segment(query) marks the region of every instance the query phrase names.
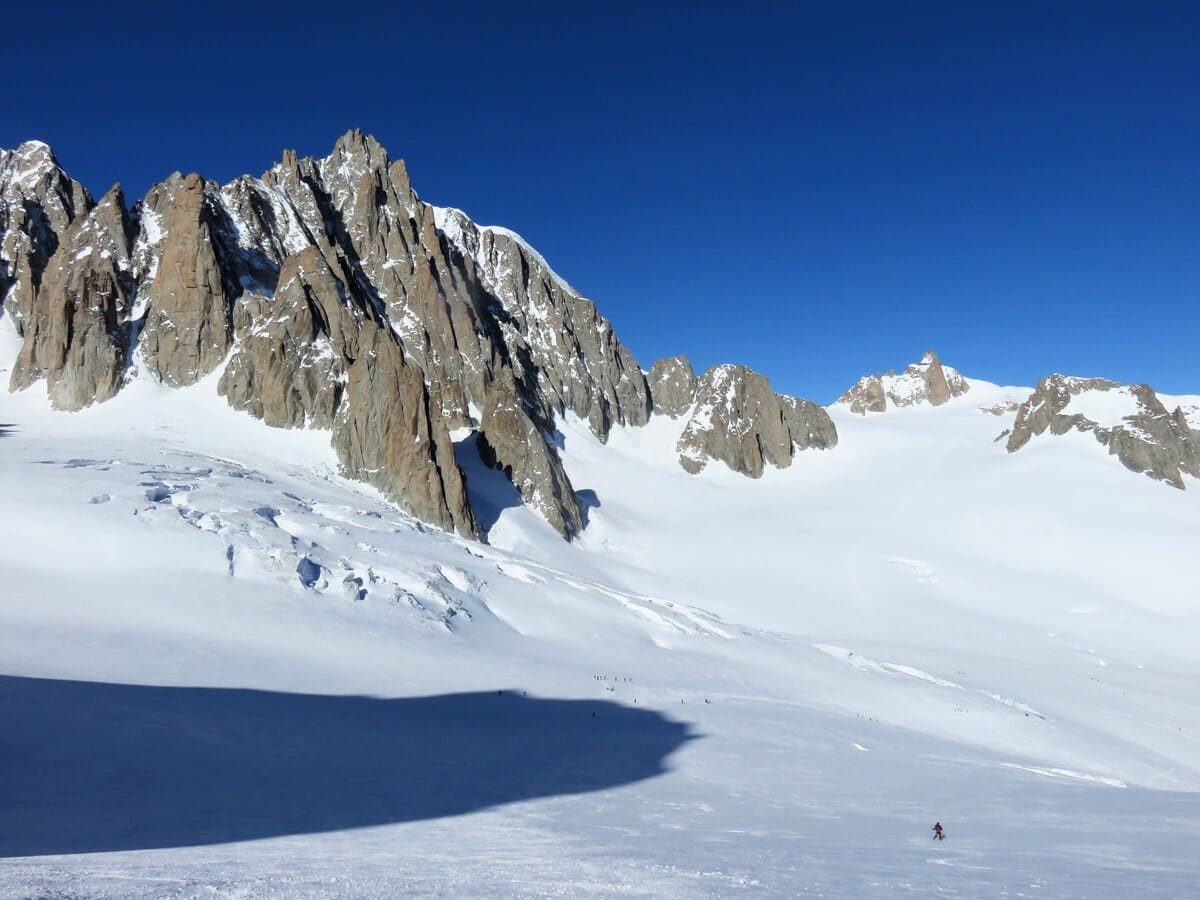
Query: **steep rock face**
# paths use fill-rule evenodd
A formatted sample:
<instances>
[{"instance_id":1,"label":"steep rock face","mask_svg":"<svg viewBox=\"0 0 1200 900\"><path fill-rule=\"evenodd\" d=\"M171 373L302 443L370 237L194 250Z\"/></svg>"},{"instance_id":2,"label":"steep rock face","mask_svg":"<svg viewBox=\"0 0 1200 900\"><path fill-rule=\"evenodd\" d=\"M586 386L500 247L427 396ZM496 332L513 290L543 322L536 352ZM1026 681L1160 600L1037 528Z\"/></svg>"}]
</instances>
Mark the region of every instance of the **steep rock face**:
<instances>
[{"instance_id":1,"label":"steep rock face","mask_svg":"<svg viewBox=\"0 0 1200 900\"><path fill-rule=\"evenodd\" d=\"M576 494L557 454L522 408L520 400L515 390L506 397L495 391L483 412L480 432L480 452L485 463L504 472L520 493L525 502L542 511L552 526L569 539L583 530L584 517Z\"/></svg>"},{"instance_id":2,"label":"steep rock face","mask_svg":"<svg viewBox=\"0 0 1200 900\"><path fill-rule=\"evenodd\" d=\"M163 222L160 254L152 276L145 278L142 289L149 303L141 333L143 354L151 370L166 383L173 386L188 386L213 371L222 361L232 341L231 306L214 237L221 224L214 185L209 185L198 175L175 175L162 185L155 186L142 204Z\"/></svg>"},{"instance_id":3,"label":"steep rock face","mask_svg":"<svg viewBox=\"0 0 1200 900\"><path fill-rule=\"evenodd\" d=\"M902 407L923 403L938 406L969 390L969 383L956 370L942 365L936 353L927 350L919 363L910 364L899 376L892 373L865 376L839 398L836 403L848 405L853 413L886 412L889 400L893 406Z\"/></svg>"},{"instance_id":4,"label":"steep rock face","mask_svg":"<svg viewBox=\"0 0 1200 900\"><path fill-rule=\"evenodd\" d=\"M422 519L464 534L478 534L462 474L455 461L448 432L418 367L407 361L397 338L369 304L356 297L333 272L318 248L311 246L283 260L273 298L250 293L239 307L234 327L239 339L217 387L235 408L245 409L273 426L329 428L347 474L375 486Z\"/></svg>"},{"instance_id":5,"label":"steep rock face","mask_svg":"<svg viewBox=\"0 0 1200 900\"><path fill-rule=\"evenodd\" d=\"M1108 448L1128 469L1165 482L1179 489L1185 489L1182 474L1200 479L1200 432L1191 428L1181 407L1170 413L1149 385L1131 385L1130 390L1138 400L1141 411L1127 420L1125 424L1109 429Z\"/></svg>"},{"instance_id":6,"label":"steep rock face","mask_svg":"<svg viewBox=\"0 0 1200 900\"><path fill-rule=\"evenodd\" d=\"M393 336L379 327L360 331L359 356L347 367L346 402L341 404L333 428L333 444L348 474L373 485L421 519L465 535L479 536L467 493L465 479L455 461L453 445L426 388L420 369L405 362L403 352Z\"/></svg>"},{"instance_id":7,"label":"steep rock face","mask_svg":"<svg viewBox=\"0 0 1200 900\"><path fill-rule=\"evenodd\" d=\"M233 407L246 410L274 427L332 427L345 391L347 368L360 354L358 346L359 330L365 325L380 328L361 308L356 307L316 247L309 247L285 259L273 298L248 293L235 313L235 329L239 339L217 386Z\"/></svg>"},{"instance_id":8,"label":"steep rock face","mask_svg":"<svg viewBox=\"0 0 1200 900\"><path fill-rule=\"evenodd\" d=\"M476 226L460 210L434 209L436 224L453 247L472 260L488 292L500 303L493 311L496 326L527 379L531 379L553 410L560 413L569 410L588 420L593 432L604 441L613 424L643 425L649 419L650 395L646 380L635 360L617 338L610 323L599 314L594 304L580 295L551 269L542 257L514 233L501 228Z\"/></svg>"},{"instance_id":9,"label":"steep rock face","mask_svg":"<svg viewBox=\"0 0 1200 900\"><path fill-rule=\"evenodd\" d=\"M683 355L657 360L652 367L648 377L648 383L654 412L676 418L688 411L695 402L699 381L687 357Z\"/></svg>"},{"instance_id":10,"label":"steep rock face","mask_svg":"<svg viewBox=\"0 0 1200 900\"><path fill-rule=\"evenodd\" d=\"M362 298L363 309L393 330L407 357L425 373L441 428L478 425L472 410L508 408L511 417L524 419L514 433L533 436L546 446L532 455L547 464L524 467L510 444L497 436L491 444L509 448L503 469L512 474L523 498L568 537L578 514L574 492L554 448L543 436L553 431L554 414L570 407L584 416L605 408L602 389L576 386L573 407L558 402L564 394L545 390L557 361L557 350L533 347L478 269L477 260L437 231L437 210L421 202L412 189L403 162L391 162L377 141L352 131L339 140L332 154L324 160L298 159L290 153L260 181L242 178L222 191L238 236L237 257L245 262L244 286L269 282L282 253L310 241L351 293ZM609 426L606 418L591 414L592 422ZM510 403L514 389L521 402ZM562 325L570 338L572 323ZM289 202L281 209L280 195Z\"/></svg>"},{"instance_id":11,"label":"steep rock face","mask_svg":"<svg viewBox=\"0 0 1200 900\"><path fill-rule=\"evenodd\" d=\"M790 465L797 449L834 447L837 441L836 428L825 410L809 402L776 394L765 377L743 366L719 364L705 372L698 385L694 411L677 443L681 467L694 474L704 469L709 460L720 460L735 471L756 478L761 476L767 463L782 468Z\"/></svg>"},{"instance_id":12,"label":"steep rock face","mask_svg":"<svg viewBox=\"0 0 1200 900\"><path fill-rule=\"evenodd\" d=\"M340 138L330 156L322 160L298 159L292 152L260 179L241 178L223 190L239 235L239 253L245 257L261 254L266 259L256 267L269 273L285 253L310 244L317 247L348 287L363 298L397 335L407 355L426 374L448 423L455 427L470 423L469 405L480 406L499 370L511 368L513 355L501 340L487 310L496 302L484 290L471 262L447 246L436 231L433 208L421 202L411 187L403 162L392 162L375 140L354 130ZM532 408L542 406L531 392Z\"/></svg>"},{"instance_id":13,"label":"steep rock face","mask_svg":"<svg viewBox=\"0 0 1200 900\"><path fill-rule=\"evenodd\" d=\"M1065 415L1064 412L1070 404L1072 397L1091 392L1108 392L1122 387L1121 383L1101 378L1078 378L1055 374L1042 379L1028 399L1019 406L1007 443L1007 452L1014 452L1027 444L1032 437L1048 430L1055 434L1063 434L1074 428L1081 430L1093 430L1097 424L1082 415Z\"/></svg>"},{"instance_id":14,"label":"steep rock face","mask_svg":"<svg viewBox=\"0 0 1200 900\"><path fill-rule=\"evenodd\" d=\"M127 215L120 186L115 186L89 213L76 219L62 234L60 246L43 271L39 289L24 315L25 339L12 373L11 388L23 389L42 377L47 379L51 403L58 409L75 410L115 395L125 371L128 336L124 331L134 290L130 254L133 226Z\"/></svg>"},{"instance_id":15,"label":"steep rock face","mask_svg":"<svg viewBox=\"0 0 1200 900\"><path fill-rule=\"evenodd\" d=\"M794 449L800 450L813 449L831 449L837 446L838 437L835 425L825 409L810 401L785 395L779 395L785 423L789 431Z\"/></svg>"},{"instance_id":16,"label":"steep rock face","mask_svg":"<svg viewBox=\"0 0 1200 900\"><path fill-rule=\"evenodd\" d=\"M46 266L58 248L61 235L76 218L88 212L92 205L92 198L81 184L67 177L47 144L30 140L12 151L0 150L0 305L5 313L11 316L19 334L24 334L26 318L33 303Z\"/></svg>"},{"instance_id":17,"label":"steep rock face","mask_svg":"<svg viewBox=\"0 0 1200 900\"><path fill-rule=\"evenodd\" d=\"M1033 437L1046 433L1061 435L1070 431L1089 432L1130 470L1184 489L1183 474L1200 478L1200 432L1193 430L1181 407L1170 413L1149 385L1127 385L1101 378L1078 378L1056 374L1042 379L1029 397L1018 409L1007 443L1008 452L1015 452L1026 446Z\"/></svg>"}]
</instances>

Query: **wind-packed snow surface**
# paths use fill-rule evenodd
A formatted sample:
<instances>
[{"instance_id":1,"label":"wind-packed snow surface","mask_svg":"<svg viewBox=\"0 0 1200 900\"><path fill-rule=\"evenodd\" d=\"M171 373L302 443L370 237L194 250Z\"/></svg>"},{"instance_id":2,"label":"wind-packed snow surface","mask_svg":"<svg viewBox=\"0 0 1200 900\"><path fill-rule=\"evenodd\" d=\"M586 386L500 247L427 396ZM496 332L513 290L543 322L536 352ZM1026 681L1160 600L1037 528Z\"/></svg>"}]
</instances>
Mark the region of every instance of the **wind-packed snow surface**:
<instances>
[{"instance_id":1,"label":"wind-packed snow surface","mask_svg":"<svg viewBox=\"0 0 1200 900\"><path fill-rule=\"evenodd\" d=\"M226 407L211 381L177 392L138 382L110 402L75 414L49 413L42 388L0 398L0 896L92 897L705 896L1192 897L1200 880L1200 606L1193 550L1200 530L1200 490L1177 491L1124 472L1089 435L1068 434L1009 455L992 439L1010 422L979 409L1027 393L973 382L970 393L938 408L920 406L863 418L834 408L841 444L753 482L714 465L698 477L680 471L673 449L684 419L616 431L602 447L579 422L562 424L563 456L591 520L582 540L568 546L477 459L469 436L458 447L492 544L476 544L425 527L339 475L325 433L273 430ZM16 338L0 320L5 370Z\"/></svg>"}]
</instances>

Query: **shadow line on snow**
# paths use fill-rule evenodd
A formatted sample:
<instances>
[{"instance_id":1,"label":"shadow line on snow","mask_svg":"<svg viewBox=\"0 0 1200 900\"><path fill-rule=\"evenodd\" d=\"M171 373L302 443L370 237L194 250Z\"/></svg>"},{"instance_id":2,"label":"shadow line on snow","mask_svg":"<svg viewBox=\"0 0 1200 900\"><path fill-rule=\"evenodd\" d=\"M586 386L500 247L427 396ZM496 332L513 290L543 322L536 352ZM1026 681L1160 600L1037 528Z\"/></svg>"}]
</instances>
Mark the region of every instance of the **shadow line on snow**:
<instances>
[{"instance_id":1,"label":"shadow line on snow","mask_svg":"<svg viewBox=\"0 0 1200 900\"><path fill-rule=\"evenodd\" d=\"M15 423L0 423L0 438L9 437L16 431L16 427Z\"/></svg>"},{"instance_id":2,"label":"shadow line on snow","mask_svg":"<svg viewBox=\"0 0 1200 900\"><path fill-rule=\"evenodd\" d=\"M328 831L459 815L521 800L604 790L663 774L670 755L694 737L688 726L649 710L596 701L532 698L509 691L392 699L279 693L255 690L147 686L0 676L0 857L179 847Z\"/></svg>"}]
</instances>

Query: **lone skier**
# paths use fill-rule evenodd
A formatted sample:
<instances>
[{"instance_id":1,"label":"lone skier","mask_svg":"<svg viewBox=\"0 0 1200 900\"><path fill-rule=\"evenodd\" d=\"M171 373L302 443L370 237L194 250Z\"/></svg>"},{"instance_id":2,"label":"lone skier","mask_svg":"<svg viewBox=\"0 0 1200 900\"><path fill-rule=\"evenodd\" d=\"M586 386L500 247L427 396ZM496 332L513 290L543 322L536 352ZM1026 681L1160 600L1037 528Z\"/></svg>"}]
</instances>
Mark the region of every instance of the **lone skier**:
<instances>
[{"instance_id":1,"label":"lone skier","mask_svg":"<svg viewBox=\"0 0 1200 900\"><path fill-rule=\"evenodd\" d=\"M939 821L933 827L933 840L944 840L944 831Z\"/></svg>"}]
</instances>

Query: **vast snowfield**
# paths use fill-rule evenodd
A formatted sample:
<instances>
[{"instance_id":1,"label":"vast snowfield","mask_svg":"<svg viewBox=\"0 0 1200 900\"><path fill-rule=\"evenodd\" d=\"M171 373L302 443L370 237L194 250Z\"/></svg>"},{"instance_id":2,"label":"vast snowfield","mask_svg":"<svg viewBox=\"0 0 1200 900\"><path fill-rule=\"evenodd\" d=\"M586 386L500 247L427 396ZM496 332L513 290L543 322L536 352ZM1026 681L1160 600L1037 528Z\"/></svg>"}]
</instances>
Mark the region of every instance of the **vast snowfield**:
<instances>
[{"instance_id":1,"label":"vast snowfield","mask_svg":"<svg viewBox=\"0 0 1200 900\"><path fill-rule=\"evenodd\" d=\"M139 381L108 403L72 415L49 412L42 386L0 399L0 895L68 897L718 896L1191 897L1200 885L1200 602L1194 549L1200 532L1200 483L1182 492L1127 472L1088 434L1039 439L1012 456L993 440L1011 421L979 410L1029 392L980 383L942 408L917 407L864 418L833 409L842 444L752 482L717 465L690 477L673 460L681 420L616 431L604 447L578 421L562 423L563 452L572 480L588 500L590 525L577 545L565 544L460 443L490 541L482 545L426 528L338 474L326 433L272 430L223 404L212 379L180 392ZM0 319L0 381L6 384L16 338ZM939 819L948 839L930 840Z\"/></svg>"}]
</instances>

